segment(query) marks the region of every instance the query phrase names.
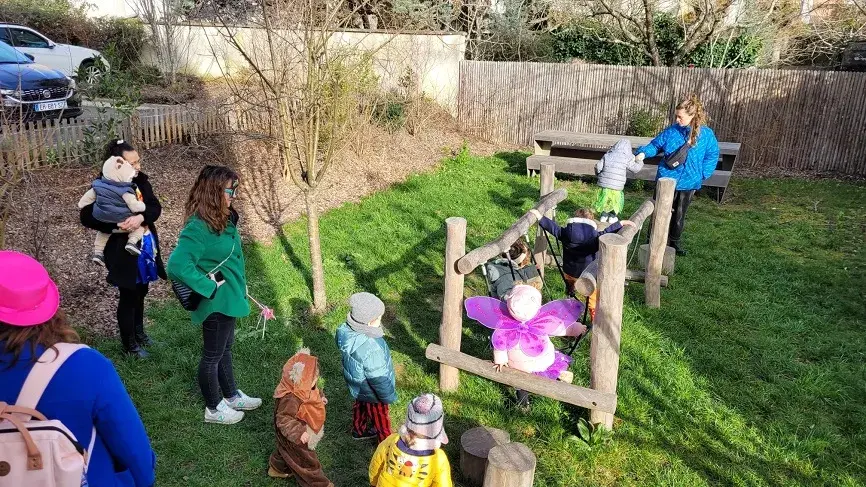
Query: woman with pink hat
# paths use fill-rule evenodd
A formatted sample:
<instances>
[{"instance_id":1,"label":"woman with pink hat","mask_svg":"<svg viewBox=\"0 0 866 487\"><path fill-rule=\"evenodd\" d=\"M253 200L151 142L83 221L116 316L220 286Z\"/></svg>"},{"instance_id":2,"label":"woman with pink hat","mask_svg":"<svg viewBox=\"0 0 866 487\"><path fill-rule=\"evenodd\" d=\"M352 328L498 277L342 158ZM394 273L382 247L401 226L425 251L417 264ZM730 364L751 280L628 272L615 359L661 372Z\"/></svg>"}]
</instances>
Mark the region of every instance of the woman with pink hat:
<instances>
[{"instance_id":1,"label":"woman with pink hat","mask_svg":"<svg viewBox=\"0 0 866 487\"><path fill-rule=\"evenodd\" d=\"M80 445L89 447L86 477L89 486L152 486L155 481L155 455L141 420L112 363L96 350L81 345L63 361L35 403L34 408L49 419L58 420L73 434ZM9 251L0 251L0 372L0 401L12 405L21 400L22 390L35 363L49 363L62 355L59 350L75 349L67 345L79 342L78 336L69 324L64 312L59 309L60 299L57 287L41 264L27 255Z\"/></svg>"}]
</instances>

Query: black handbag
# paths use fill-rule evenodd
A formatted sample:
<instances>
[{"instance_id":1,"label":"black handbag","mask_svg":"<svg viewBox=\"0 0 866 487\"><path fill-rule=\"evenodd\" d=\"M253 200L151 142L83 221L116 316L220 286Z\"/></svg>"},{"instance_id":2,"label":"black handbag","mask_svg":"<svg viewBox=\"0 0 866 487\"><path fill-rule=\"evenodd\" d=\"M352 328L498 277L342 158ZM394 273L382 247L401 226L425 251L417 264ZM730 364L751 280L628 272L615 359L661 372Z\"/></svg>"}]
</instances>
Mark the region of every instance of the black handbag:
<instances>
[{"instance_id":1,"label":"black handbag","mask_svg":"<svg viewBox=\"0 0 866 487\"><path fill-rule=\"evenodd\" d=\"M184 283L173 279L170 280L172 289L175 295L183 308L188 311L195 311L201 303L203 296L197 293ZM232 255L235 247L234 242L232 248L232 249L226 258L212 270L208 274L209 277L213 275Z\"/></svg>"},{"instance_id":2,"label":"black handbag","mask_svg":"<svg viewBox=\"0 0 866 487\"><path fill-rule=\"evenodd\" d=\"M664 159L663 162L668 169L675 169L679 167L685 163L689 150L691 147L687 141L673 153L669 156Z\"/></svg>"}]
</instances>

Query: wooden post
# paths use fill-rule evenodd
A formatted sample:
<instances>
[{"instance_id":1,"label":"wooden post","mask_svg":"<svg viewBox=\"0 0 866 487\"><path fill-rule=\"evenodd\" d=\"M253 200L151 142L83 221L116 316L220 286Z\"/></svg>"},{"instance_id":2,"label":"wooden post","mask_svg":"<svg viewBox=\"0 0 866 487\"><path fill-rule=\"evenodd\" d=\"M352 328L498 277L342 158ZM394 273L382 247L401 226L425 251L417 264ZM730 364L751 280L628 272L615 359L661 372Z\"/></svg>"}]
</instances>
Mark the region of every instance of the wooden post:
<instances>
[{"instance_id":1,"label":"wooden post","mask_svg":"<svg viewBox=\"0 0 866 487\"><path fill-rule=\"evenodd\" d=\"M645 302L648 307L655 308L660 308L660 285L662 265L667 244L670 220L672 215L671 211L676 184L676 180L672 178L661 178L657 180L655 208L649 246L649 254L646 268L645 289Z\"/></svg>"},{"instance_id":2,"label":"wooden post","mask_svg":"<svg viewBox=\"0 0 866 487\"><path fill-rule=\"evenodd\" d=\"M540 166L540 196L541 198L554 191L555 179L555 163L542 163ZM545 266L547 262L547 253L543 251L534 256L536 262L539 266L539 272L542 278L544 277ZM555 219L555 205L543 214L550 219ZM542 236L540 225L535 236L537 237Z\"/></svg>"},{"instance_id":3,"label":"wooden post","mask_svg":"<svg viewBox=\"0 0 866 487\"><path fill-rule=\"evenodd\" d=\"M615 394L617 388L624 290L628 240L618 234L605 234L599 240L598 292L596 312L591 340L590 357L590 387L599 392ZM613 425L613 413L596 410L591 410L590 417L592 423L604 425L610 431Z\"/></svg>"},{"instance_id":4,"label":"wooden post","mask_svg":"<svg viewBox=\"0 0 866 487\"><path fill-rule=\"evenodd\" d=\"M509 443L491 448L488 457L488 464L484 479L483 487L532 487L534 482L534 475L537 461L533 452L527 447L520 443Z\"/></svg>"},{"instance_id":5,"label":"wooden post","mask_svg":"<svg viewBox=\"0 0 866 487\"><path fill-rule=\"evenodd\" d=\"M465 253L466 227L466 219L458 217L451 217L446 219L445 273L442 318L440 328L440 345L452 350L460 351L462 332L462 309L464 290L464 275L457 270L457 262ZM440 363L440 391L453 391L457 389L459 384L459 369Z\"/></svg>"},{"instance_id":6,"label":"wooden post","mask_svg":"<svg viewBox=\"0 0 866 487\"><path fill-rule=\"evenodd\" d=\"M509 432L494 428L480 426L463 432L460 441L460 470L468 485L475 487L481 487L483 482L488 463L488 456L491 449L497 446L511 442Z\"/></svg>"}]
</instances>

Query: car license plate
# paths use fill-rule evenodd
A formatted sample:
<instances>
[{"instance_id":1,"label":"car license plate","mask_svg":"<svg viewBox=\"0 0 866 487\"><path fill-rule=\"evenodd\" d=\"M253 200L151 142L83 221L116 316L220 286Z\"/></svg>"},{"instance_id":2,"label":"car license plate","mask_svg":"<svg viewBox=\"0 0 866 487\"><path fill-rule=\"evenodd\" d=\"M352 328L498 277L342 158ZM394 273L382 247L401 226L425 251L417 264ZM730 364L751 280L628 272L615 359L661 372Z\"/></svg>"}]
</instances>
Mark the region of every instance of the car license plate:
<instances>
[{"instance_id":1,"label":"car license plate","mask_svg":"<svg viewBox=\"0 0 866 487\"><path fill-rule=\"evenodd\" d=\"M39 112L46 111L58 110L67 108L67 101L57 101L55 102L49 102L39 103L35 105L35 111Z\"/></svg>"}]
</instances>

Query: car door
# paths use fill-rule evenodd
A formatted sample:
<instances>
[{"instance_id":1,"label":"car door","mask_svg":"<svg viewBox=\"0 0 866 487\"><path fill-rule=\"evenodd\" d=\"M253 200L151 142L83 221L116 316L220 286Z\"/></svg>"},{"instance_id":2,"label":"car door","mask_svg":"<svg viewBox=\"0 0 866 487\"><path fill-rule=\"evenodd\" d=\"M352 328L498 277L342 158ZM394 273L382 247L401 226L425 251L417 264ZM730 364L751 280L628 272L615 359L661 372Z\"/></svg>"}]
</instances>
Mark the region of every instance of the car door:
<instances>
[{"instance_id":1,"label":"car door","mask_svg":"<svg viewBox=\"0 0 866 487\"><path fill-rule=\"evenodd\" d=\"M22 52L32 55L35 62L59 71L69 76L74 75L68 50L63 46L57 45L36 32L29 29L18 27L8 27L9 32L13 47Z\"/></svg>"}]
</instances>

